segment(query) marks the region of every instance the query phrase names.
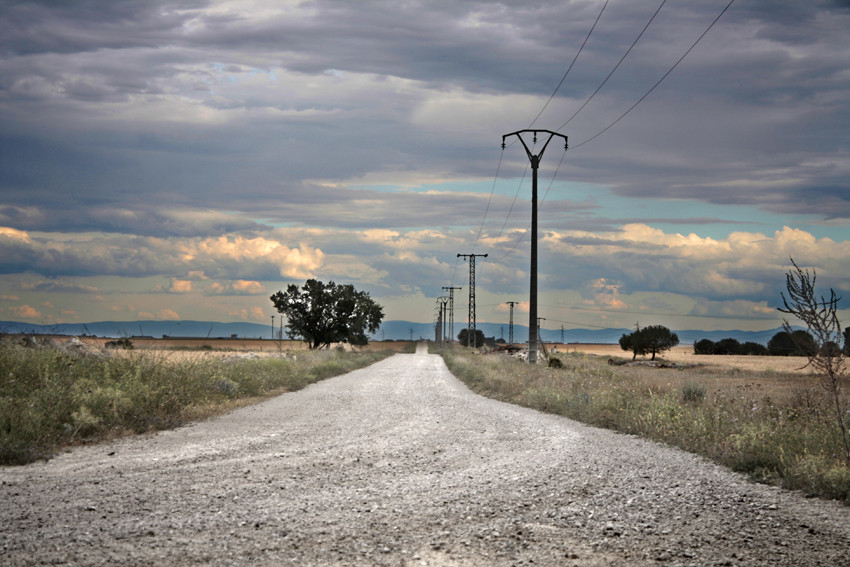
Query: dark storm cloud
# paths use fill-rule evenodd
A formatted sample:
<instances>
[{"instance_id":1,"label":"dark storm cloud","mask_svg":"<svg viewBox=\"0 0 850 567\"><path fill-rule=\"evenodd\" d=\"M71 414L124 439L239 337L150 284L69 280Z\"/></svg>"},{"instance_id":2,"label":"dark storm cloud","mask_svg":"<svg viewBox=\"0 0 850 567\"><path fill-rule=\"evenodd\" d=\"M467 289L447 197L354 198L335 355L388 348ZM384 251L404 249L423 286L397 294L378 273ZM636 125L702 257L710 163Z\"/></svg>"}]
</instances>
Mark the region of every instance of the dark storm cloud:
<instances>
[{"instance_id":1,"label":"dark storm cloud","mask_svg":"<svg viewBox=\"0 0 850 567\"><path fill-rule=\"evenodd\" d=\"M0 13L0 53L26 56L47 53L73 53L93 51L100 49L120 49L136 47L157 48L186 22L188 16L177 12L173 3L144 0L123 0L119 2L92 2L88 0L64 0L60 2L50 1L12 0L4 3ZM188 0L180 3L181 10L187 10L207 3Z\"/></svg>"},{"instance_id":2,"label":"dark storm cloud","mask_svg":"<svg viewBox=\"0 0 850 567\"><path fill-rule=\"evenodd\" d=\"M508 286L525 267L521 231L528 227L529 193L488 196L482 187L497 168L499 135L528 125L554 90L603 5L600 1L421 2L321 0L301 3L255 2L249 10L238 2L5 2L0 9L0 227L51 234L55 241L3 239L0 271L61 275L179 276L190 269L210 276L279 279L288 255L239 256L243 240L223 252L184 259L184 247L225 235L251 238L294 227L302 230L292 242L306 242L304 273L321 264L321 252L348 260L345 269L393 273L378 285L418 284L451 265L446 251L490 246L505 263L492 277ZM700 226L726 222L698 209L700 203L759 208L780 215L808 214L835 222L850 218L850 111L850 53L847 2L737 1L692 53L650 96L606 133L582 146L625 112L660 79L727 4L724 0L667 3L622 65L587 106L565 123L612 69L659 5L658 1L610 3L572 71L536 125L565 131L571 144L557 178L645 201L645 210L620 210L555 191L543 200L541 230L558 244L541 280L555 284L564 273L576 287L604 276L618 279L624 291L696 292L720 300L725 294L756 299L777 270L715 274L721 251L700 259L680 252L691 245L637 232L626 238L617 234L618 225L659 223ZM500 177L515 182L529 166L518 145L502 153ZM671 197L694 203L693 213L672 219L653 211ZM107 241L64 246L63 234L108 232ZM406 244L410 258L399 252L408 230L432 229L445 237L419 233ZM384 241L362 236L369 231L399 231ZM774 262L786 261L785 242L779 242ZM552 173L557 156L549 150L545 176Z\"/></svg>"},{"instance_id":3,"label":"dark storm cloud","mask_svg":"<svg viewBox=\"0 0 850 567\"><path fill-rule=\"evenodd\" d=\"M250 232L268 229L262 225L246 218L210 211L167 211L143 205L130 209L105 206L93 206L83 209L71 208L48 204L24 209L13 206L0 207L0 226L14 226L22 230L37 231L52 231L59 227L68 232L98 232L152 236L170 235L180 237L213 236L225 233Z\"/></svg>"},{"instance_id":4,"label":"dark storm cloud","mask_svg":"<svg viewBox=\"0 0 850 567\"><path fill-rule=\"evenodd\" d=\"M312 177L344 179L393 165L434 167L481 176L493 172L482 148L407 128L404 118L418 100L398 98L399 114L393 118L355 110L362 102L342 96L312 103L316 108L343 109L342 116L302 120L237 118L218 124L170 124L166 121L98 117L90 103L102 103L104 109L131 96L199 96L194 103L214 109L260 108L271 103L254 97L216 94L227 86L216 71L225 70L238 82L257 70L270 73L276 65L310 78L331 72L364 73L415 80L426 88L462 87L469 92L549 94L598 13L600 3L492 2L420 3L318 1L267 19L207 9L210 3L125 2L7 3L0 19L0 89L7 104L2 115L0 182L11 204L24 205L20 190L45 200L75 193L75 202L130 203L143 194L169 208L203 200L215 207L240 207L237 198L258 200ZM799 192L810 186L847 189L846 174L805 171L806 152L835 152L835 138L846 138L846 113L836 122L833 108L847 100L847 48L838 43L846 31L836 5L786 2L736 5L685 64L616 131L577 151L581 164L564 170L572 179L611 182L623 195L674 196L724 203L724 191L706 191L705 186L751 178L750 168L780 167L806 176L789 189L775 189L771 211L795 206ZM720 10L722 3L704 2L665 6L622 68L568 128L573 144L598 133L658 78ZM654 11L654 3L609 5L560 96L574 98L574 108L603 78ZM726 119L713 113L728 111L716 97L736 101L741 112ZM848 211L812 202L811 209L846 218ZM306 110L310 102L280 100L277 107ZM747 104L775 107L776 115L764 110L748 115ZM284 190L282 197L295 203L299 195ZM792 129L804 120L810 130ZM748 35L762 41L752 49ZM20 102L13 113L8 101Z\"/></svg>"}]
</instances>

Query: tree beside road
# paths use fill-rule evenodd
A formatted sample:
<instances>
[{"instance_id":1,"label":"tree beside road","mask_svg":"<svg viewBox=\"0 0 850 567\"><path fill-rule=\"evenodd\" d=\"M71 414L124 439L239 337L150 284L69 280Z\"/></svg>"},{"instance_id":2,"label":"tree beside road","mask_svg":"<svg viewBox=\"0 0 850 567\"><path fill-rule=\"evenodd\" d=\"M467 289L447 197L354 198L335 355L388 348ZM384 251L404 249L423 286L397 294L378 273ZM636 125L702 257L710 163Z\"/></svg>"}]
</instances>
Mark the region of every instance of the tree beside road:
<instances>
[{"instance_id":1,"label":"tree beside road","mask_svg":"<svg viewBox=\"0 0 850 567\"><path fill-rule=\"evenodd\" d=\"M364 346L369 343L367 333L373 333L377 331L384 317L383 308L370 297L368 292L358 291L350 284L337 284L332 281L326 283L310 278L300 289L294 284L288 285L286 291L278 291L270 297L277 311L287 317L287 335L294 339L300 338L309 344L310 349L328 347L333 343L345 342L357 346Z\"/></svg>"}]
</instances>

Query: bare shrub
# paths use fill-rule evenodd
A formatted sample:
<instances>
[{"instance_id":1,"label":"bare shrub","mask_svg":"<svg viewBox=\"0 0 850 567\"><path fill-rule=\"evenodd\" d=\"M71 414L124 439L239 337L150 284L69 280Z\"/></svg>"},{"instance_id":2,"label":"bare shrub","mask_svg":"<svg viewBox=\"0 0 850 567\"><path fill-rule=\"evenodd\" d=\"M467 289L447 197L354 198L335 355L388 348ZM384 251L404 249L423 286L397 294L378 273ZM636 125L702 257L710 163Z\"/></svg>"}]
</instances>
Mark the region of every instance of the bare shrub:
<instances>
[{"instance_id":1,"label":"bare shrub","mask_svg":"<svg viewBox=\"0 0 850 567\"><path fill-rule=\"evenodd\" d=\"M786 274L786 285L787 295L782 293L784 308L779 308L780 312L792 315L805 323L816 344L816 348L809 351L807 364L821 376L821 384L831 397L834 404L836 424L840 432L845 450L845 464L850 468L850 443L845 422L845 414L842 410L841 395L842 384L847 377L846 356L843 350L837 347L843 335L837 313L840 299L832 288L828 299L823 296L818 297L815 292L816 272L801 268L791 259L793 269ZM783 329L793 336L791 325L787 320L783 320Z\"/></svg>"}]
</instances>

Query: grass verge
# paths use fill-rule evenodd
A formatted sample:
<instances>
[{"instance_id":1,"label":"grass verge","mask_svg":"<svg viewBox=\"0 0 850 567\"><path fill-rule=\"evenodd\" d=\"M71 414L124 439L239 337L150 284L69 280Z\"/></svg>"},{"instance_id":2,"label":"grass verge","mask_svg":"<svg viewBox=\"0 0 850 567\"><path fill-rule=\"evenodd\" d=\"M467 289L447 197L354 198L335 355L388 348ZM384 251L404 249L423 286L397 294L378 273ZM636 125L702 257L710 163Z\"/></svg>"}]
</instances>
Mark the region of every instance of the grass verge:
<instances>
[{"instance_id":1,"label":"grass verge","mask_svg":"<svg viewBox=\"0 0 850 567\"><path fill-rule=\"evenodd\" d=\"M532 367L521 361L498 355L483 356L456 349L448 349L441 353L452 373L481 395L571 418L589 424L660 441L706 457L762 482L802 491L809 495L835 499L850 505L850 464L842 460L842 445L825 392L814 384L811 377L790 374L742 372L714 369L710 367L680 370L664 369L611 367L602 359L578 354L561 356L562 368Z\"/></svg>"},{"instance_id":2,"label":"grass verge","mask_svg":"<svg viewBox=\"0 0 850 567\"><path fill-rule=\"evenodd\" d=\"M225 360L199 355L175 361L166 356L134 351L121 356L101 357L73 354L53 348L25 348L4 342L0 347L0 465L24 464L49 457L62 447L74 444L98 441L119 435L172 428L187 422L218 414L251 401L302 388L314 382L366 366L395 353L377 352L304 351L287 357Z\"/></svg>"}]
</instances>

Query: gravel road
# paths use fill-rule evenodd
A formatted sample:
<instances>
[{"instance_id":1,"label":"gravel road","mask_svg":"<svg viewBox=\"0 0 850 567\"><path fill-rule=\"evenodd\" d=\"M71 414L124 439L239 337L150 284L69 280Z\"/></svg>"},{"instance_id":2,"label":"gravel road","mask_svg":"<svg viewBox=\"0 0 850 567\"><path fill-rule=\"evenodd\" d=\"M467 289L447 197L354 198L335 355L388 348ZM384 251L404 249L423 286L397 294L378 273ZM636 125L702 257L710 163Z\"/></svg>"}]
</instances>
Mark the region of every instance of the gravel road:
<instances>
[{"instance_id":1,"label":"gravel road","mask_svg":"<svg viewBox=\"0 0 850 567\"><path fill-rule=\"evenodd\" d=\"M438 356L421 353L394 356L372 366L217 418L168 432L75 449L45 463L0 468L0 563L5 565L64 564L81 565L388 565L392 566L573 565L850 565L850 508L757 484L691 455L633 437L620 435L476 396L450 374Z\"/></svg>"}]
</instances>

